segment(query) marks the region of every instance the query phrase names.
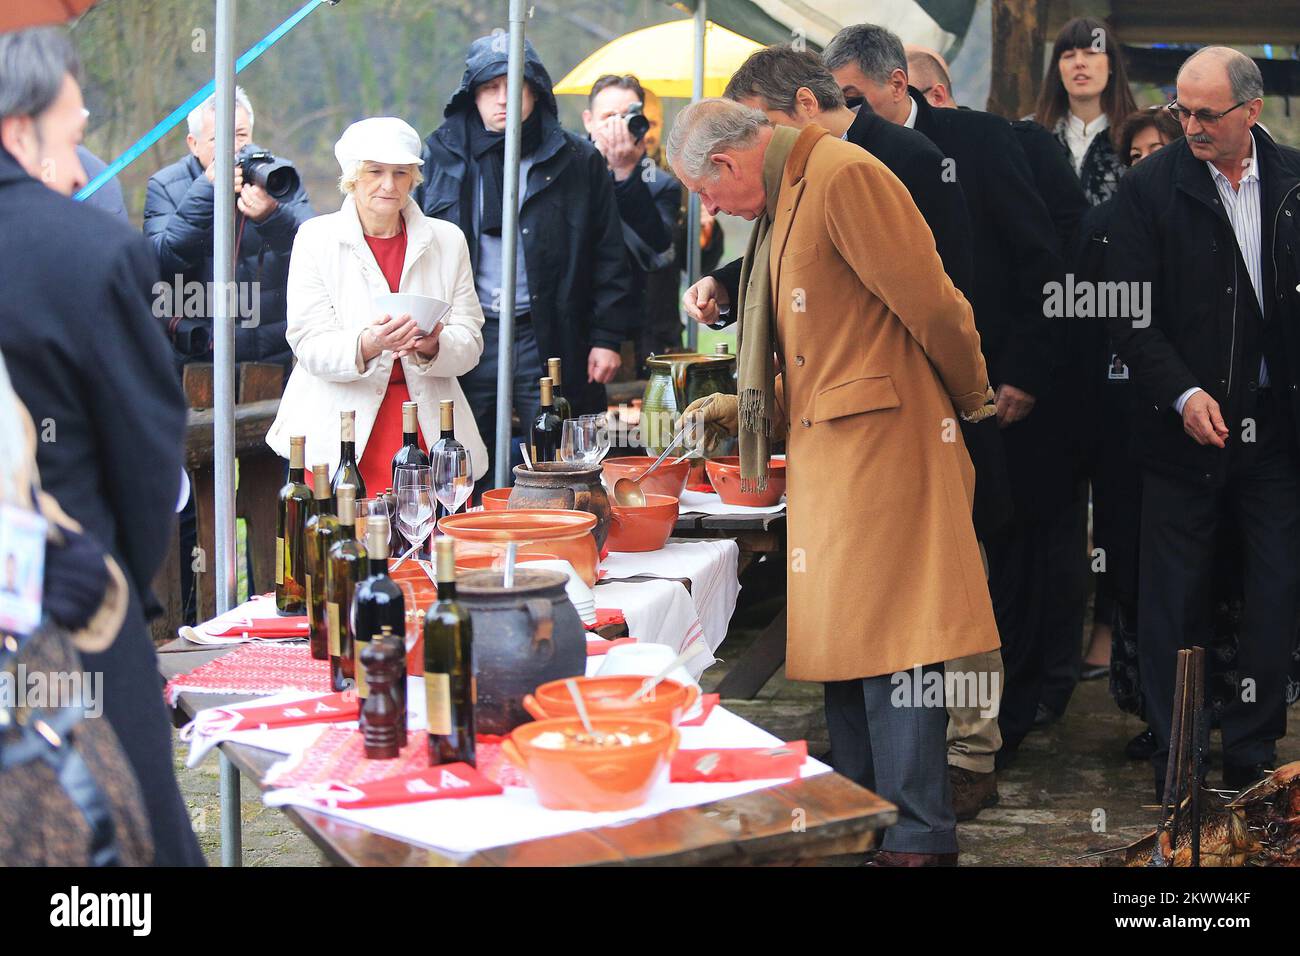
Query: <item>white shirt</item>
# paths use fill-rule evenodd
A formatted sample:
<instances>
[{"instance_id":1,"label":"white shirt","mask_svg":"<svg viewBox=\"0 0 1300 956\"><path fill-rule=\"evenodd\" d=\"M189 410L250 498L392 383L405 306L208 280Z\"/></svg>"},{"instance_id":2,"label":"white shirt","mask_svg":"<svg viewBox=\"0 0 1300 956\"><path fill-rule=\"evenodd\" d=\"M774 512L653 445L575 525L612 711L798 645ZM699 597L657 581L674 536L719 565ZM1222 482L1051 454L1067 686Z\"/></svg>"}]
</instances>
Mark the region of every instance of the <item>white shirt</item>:
<instances>
[{"instance_id":1,"label":"white shirt","mask_svg":"<svg viewBox=\"0 0 1300 956\"><path fill-rule=\"evenodd\" d=\"M910 112L908 117L904 124L905 128L914 129L918 113L918 103L909 95L911 106Z\"/></svg>"},{"instance_id":2,"label":"white shirt","mask_svg":"<svg viewBox=\"0 0 1300 956\"><path fill-rule=\"evenodd\" d=\"M1072 113L1068 113L1064 132L1067 145L1070 152L1074 169L1078 176L1088 149L1096 135L1107 128L1109 124L1108 116L1104 113L1090 123L1086 123Z\"/></svg>"},{"instance_id":3,"label":"white shirt","mask_svg":"<svg viewBox=\"0 0 1300 956\"><path fill-rule=\"evenodd\" d=\"M1255 143L1253 134L1251 155L1245 171L1236 190L1225 175L1207 160L1207 165L1232 228L1262 315L1264 310L1262 290L1262 241L1260 184ZM1258 384L1262 388L1270 385L1266 363L1261 356ZM1201 388L1193 387L1178 398L1174 408L1181 414L1187 399Z\"/></svg>"}]
</instances>

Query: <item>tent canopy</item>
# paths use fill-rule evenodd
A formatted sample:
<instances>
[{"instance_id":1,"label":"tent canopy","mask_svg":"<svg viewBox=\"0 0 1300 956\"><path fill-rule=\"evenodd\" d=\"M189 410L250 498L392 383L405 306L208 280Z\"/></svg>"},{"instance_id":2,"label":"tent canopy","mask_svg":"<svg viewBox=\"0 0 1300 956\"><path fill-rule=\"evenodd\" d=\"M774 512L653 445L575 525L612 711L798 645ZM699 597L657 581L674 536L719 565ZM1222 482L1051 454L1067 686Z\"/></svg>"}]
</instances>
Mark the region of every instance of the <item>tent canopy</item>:
<instances>
[{"instance_id":1,"label":"tent canopy","mask_svg":"<svg viewBox=\"0 0 1300 956\"><path fill-rule=\"evenodd\" d=\"M786 43L800 36L813 48L820 49L844 26L867 22L885 26L907 43L923 45L941 51L948 59L956 54L976 8L976 0L816 0L815 4L800 0L707 0L707 14L710 20L764 44ZM671 5L687 12L695 10L695 0L678 0Z\"/></svg>"},{"instance_id":2,"label":"tent canopy","mask_svg":"<svg viewBox=\"0 0 1300 956\"><path fill-rule=\"evenodd\" d=\"M617 38L587 57L555 85L555 93L587 95L598 77L607 74L634 74L642 85L662 97L691 98L694 64L694 21L682 19L638 30ZM706 27L705 79L704 96L721 96L729 79L744 61L762 45L709 21Z\"/></svg>"}]
</instances>

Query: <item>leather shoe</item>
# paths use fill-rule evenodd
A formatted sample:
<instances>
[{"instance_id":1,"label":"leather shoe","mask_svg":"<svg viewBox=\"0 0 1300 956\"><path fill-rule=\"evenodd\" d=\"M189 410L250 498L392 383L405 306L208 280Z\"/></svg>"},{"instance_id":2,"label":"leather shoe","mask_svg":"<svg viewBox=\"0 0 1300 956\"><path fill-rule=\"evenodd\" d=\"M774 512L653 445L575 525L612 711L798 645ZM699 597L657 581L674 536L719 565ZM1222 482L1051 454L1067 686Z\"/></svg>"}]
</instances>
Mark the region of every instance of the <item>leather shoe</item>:
<instances>
[{"instance_id":1,"label":"leather shoe","mask_svg":"<svg viewBox=\"0 0 1300 956\"><path fill-rule=\"evenodd\" d=\"M982 809L997 805L999 798L995 772L978 773L958 766L949 765L948 771L952 795L952 807L957 821L967 821L975 818Z\"/></svg>"},{"instance_id":2,"label":"leather shoe","mask_svg":"<svg viewBox=\"0 0 1300 956\"><path fill-rule=\"evenodd\" d=\"M1059 720L1061 715L1056 713L1044 704L1039 703L1037 707L1033 723L1033 727L1045 727Z\"/></svg>"},{"instance_id":3,"label":"leather shoe","mask_svg":"<svg viewBox=\"0 0 1300 956\"><path fill-rule=\"evenodd\" d=\"M869 854L860 865L868 867L954 867L958 865L958 852L939 854L878 850Z\"/></svg>"},{"instance_id":4,"label":"leather shoe","mask_svg":"<svg viewBox=\"0 0 1300 956\"><path fill-rule=\"evenodd\" d=\"M1223 781L1226 789L1237 791L1246 789L1271 773L1273 769L1268 763L1261 763L1242 765L1225 762L1223 768Z\"/></svg>"},{"instance_id":5,"label":"leather shoe","mask_svg":"<svg viewBox=\"0 0 1300 956\"><path fill-rule=\"evenodd\" d=\"M1150 760L1156 749L1156 743L1153 732L1148 728L1135 736L1125 745L1124 752L1128 759L1137 761Z\"/></svg>"}]
</instances>

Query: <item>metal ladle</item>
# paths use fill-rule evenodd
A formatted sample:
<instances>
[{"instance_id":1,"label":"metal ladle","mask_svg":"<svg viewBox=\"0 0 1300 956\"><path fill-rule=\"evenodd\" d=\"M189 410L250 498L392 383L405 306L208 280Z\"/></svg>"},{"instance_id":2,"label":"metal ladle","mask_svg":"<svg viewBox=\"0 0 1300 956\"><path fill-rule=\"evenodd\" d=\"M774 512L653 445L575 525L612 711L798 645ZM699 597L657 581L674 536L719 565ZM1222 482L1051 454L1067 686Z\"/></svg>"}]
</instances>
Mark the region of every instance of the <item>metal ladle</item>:
<instances>
[{"instance_id":1,"label":"metal ladle","mask_svg":"<svg viewBox=\"0 0 1300 956\"><path fill-rule=\"evenodd\" d=\"M670 451L680 443L687 431L687 427L683 426L678 431L669 444L658 457L652 465L636 479L620 478L614 484L613 491L616 504L622 507L644 507L646 503L645 492L640 488L640 483L656 470L666 459Z\"/></svg>"}]
</instances>

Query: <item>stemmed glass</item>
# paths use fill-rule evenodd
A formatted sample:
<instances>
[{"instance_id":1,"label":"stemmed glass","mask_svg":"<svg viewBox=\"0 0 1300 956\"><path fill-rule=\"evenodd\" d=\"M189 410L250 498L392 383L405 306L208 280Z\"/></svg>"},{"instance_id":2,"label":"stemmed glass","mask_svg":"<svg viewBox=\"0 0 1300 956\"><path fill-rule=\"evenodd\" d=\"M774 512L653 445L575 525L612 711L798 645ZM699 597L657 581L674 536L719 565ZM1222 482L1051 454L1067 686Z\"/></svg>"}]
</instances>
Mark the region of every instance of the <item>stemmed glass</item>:
<instances>
[{"instance_id":1,"label":"stemmed glass","mask_svg":"<svg viewBox=\"0 0 1300 956\"><path fill-rule=\"evenodd\" d=\"M396 515L395 519L399 529L412 547L403 558L419 550L431 531L434 520L434 501L431 469L425 466L399 468L395 476Z\"/></svg>"},{"instance_id":2,"label":"stemmed glass","mask_svg":"<svg viewBox=\"0 0 1300 956\"><path fill-rule=\"evenodd\" d=\"M583 435L583 445L586 456L586 463L590 465L598 464L609 452L611 442L606 413L582 415L578 420L580 429Z\"/></svg>"},{"instance_id":3,"label":"stemmed glass","mask_svg":"<svg viewBox=\"0 0 1300 956\"><path fill-rule=\"evenodd\" d=\"M562 432L559 452L561 460L567 463L586 464L588 460L587 437L583 429L583 423L578 419L567 419L562 424Z\"/></svg>"},{"instance_id":4,"label":"stemmed glass","mask_svg":"<svg viewBox=\"0 0 1300 956\"><path fill-rule=\"evenodd\" d=\"M473 491L472 461L468 449L458 443L433 450L431 457L433 493L448 515L454 514L468 499Z\"/></svg>"}]
</instances>

